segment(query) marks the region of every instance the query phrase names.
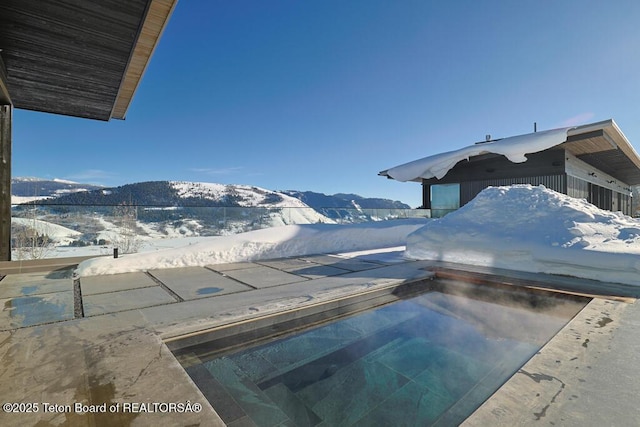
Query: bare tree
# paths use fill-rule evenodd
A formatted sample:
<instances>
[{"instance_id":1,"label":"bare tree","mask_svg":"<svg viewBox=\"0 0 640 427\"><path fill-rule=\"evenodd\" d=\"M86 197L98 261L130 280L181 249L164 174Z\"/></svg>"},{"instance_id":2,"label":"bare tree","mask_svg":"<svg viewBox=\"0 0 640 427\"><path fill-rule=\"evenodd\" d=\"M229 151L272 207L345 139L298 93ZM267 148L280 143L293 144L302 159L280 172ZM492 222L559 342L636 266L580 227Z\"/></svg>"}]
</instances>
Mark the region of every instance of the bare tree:
<instances>
[{"instance_id":1,"label":"bare tree","mask_svg":"<svg viewBox=\"0 0 640 427\"><path fill-rule=\"evenodd\" d=\"M118 248L119 252L124 254L129 253L134 253L138 251L142 243L139 236L137 228L137 207L130 203L122 203L114 208L115 223L118 227L118 231L114 236L112 240L114 247Z\"/></svg>"},{"instance_id":2,"label":"bare tree","mask_svg":"<svg viewBox=\"0 0 640 427\"><path fill-rule=\"evenodd\" d=\"M27 221L18 222L12 221L12 246L18 260L37 259L42 259L46 257L52 248L54 243L50 235L51 234L47 223L36 219L35 207L27 219Z\"/></svg>"}]
</instances>

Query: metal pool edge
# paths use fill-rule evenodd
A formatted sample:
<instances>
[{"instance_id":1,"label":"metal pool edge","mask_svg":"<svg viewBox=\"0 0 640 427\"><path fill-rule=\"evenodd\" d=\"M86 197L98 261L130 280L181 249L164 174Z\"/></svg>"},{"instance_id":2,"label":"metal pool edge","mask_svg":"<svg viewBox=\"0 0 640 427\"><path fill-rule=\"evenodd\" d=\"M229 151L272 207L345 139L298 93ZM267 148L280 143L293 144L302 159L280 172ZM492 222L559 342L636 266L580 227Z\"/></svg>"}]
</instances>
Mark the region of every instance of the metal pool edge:
<instances>
[{"instance_id":1,"label":"metal pool edge","mask_svg":"<svg viewBox=\"0 0 640 427\"><path fill-rule=\"evenodd\" d=\"M431 277L409 282L397 283L384 287L356 293L321 302L245 319L172 337L168 337L163 340L169 349L175 354L205 343L217 349L225 350L247 345L261 340L267 337L272 338L286 334L330 320L354 314L370 308L386 304L433 289L434 285Z\"/></svg>"}]
</instances>

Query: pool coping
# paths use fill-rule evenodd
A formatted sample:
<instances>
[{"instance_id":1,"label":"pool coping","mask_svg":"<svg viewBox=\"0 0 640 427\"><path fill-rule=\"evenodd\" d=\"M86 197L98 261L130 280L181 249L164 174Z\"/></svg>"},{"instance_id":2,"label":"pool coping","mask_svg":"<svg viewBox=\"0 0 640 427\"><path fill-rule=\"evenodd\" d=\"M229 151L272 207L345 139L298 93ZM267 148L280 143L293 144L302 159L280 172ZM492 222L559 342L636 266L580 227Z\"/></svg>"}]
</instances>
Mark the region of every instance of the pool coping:
<instances>
[{"instance_id":1,"label":"pool coping","mask_svg":"<svg viewBox=\"0 0 640 427\"><path fill-rule=\"evenodd\" d=\"M636 402L640 388L635 380L637 373L637 361L632 358L616 357L616 345L626 341L637 351L640 347L640 342L636 339L632 344L627 341L632 330L638 326L640 308L637 303L627 303L595 298L584 308L513 376L472 414L468 417L463 426L491 425L500 426L519 426L536 424L572 426L623 425L635 425L640 415ZM630 325L627 318L632 315L635 319Z\"/></svg>"},{"instance_id":2,"label":"pool coping","mask_svg":"<svg viewBox=\"0 0 640 427\"><path fill-rule=\"evenodd\" d=\"M185 350L190 347L197 346L214 341L219 341L223 343L214 345L225 352L236 346L224 344L229 338L241 336L245 339L240 346L245 347L263 339L268 335L268 339L290 333L345 316L349 316L368 309L403 299L433 289L431 279L436 276L430 276L419 280L397 284L380 286L354 293L350 292L342 296L325 301L321 301L310 304L302 304L294 308L224 324L209 328L198 330L187 334L164 339L165 343L174 354Z\"/></svg>"}]
</instances>

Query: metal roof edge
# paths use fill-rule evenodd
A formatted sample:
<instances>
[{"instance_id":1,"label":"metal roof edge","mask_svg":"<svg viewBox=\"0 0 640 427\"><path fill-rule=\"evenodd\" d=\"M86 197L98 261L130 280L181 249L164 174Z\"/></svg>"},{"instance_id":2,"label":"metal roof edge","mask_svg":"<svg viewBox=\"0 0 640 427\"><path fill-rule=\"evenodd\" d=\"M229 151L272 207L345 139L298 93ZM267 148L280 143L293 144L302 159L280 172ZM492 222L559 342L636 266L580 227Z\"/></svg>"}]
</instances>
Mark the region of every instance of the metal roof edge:
<instances>
[{"instance_id":1,"label":"metal roof edge","mask_svg":"<svg viewBox=\"0 0 640 427\"><path fill-rule=\"evenodd\" d=\"M585 133L598 130L602 130L606 127L610 127L611 125L616 123L611 119L601 121L582 125L575 126L569 129L566 136L573 136L573 135Z\"/></svg>"}]
</instances>

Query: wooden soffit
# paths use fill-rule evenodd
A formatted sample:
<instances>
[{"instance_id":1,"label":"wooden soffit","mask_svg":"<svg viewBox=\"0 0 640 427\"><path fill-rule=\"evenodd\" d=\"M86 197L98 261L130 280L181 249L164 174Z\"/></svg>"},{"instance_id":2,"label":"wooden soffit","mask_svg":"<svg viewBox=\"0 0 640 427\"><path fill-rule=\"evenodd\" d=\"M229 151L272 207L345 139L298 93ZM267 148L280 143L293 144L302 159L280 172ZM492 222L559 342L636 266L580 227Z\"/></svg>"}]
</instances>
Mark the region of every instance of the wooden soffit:
<instances>
[{"instance_id":1,"label":"wooden soffit","mask_svg":"<svg viewBox=\"0 0 640 427\"><path fill-rule=\"evenodd\" d=\"M0 52L6 68L6 84L15 108L102 120L123 118L177 0L3 0L0 4Z\"/></svg>"},{"instance_id":2,"label":"wooden soffit","mask_svg":"<svg viewBox=\"0 0 640 427\"><path fill-rule=\"evenodd\" d=\"M583 161L629 185L640 185L640 157L628 140L613 120L608 120L581 126L569 130L567 141L558 147L563 148Z\"/></svg>"}]
</instances>

